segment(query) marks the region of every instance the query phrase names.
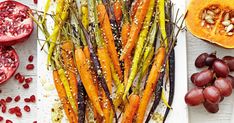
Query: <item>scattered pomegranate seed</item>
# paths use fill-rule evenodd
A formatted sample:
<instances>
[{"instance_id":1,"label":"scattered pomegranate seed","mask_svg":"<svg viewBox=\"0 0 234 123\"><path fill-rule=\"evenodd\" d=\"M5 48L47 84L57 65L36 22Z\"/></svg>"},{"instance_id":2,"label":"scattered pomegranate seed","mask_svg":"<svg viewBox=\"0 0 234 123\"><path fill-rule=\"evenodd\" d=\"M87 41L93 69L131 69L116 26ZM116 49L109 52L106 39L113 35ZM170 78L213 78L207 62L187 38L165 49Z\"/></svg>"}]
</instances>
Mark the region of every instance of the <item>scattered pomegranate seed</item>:
<instances>
[{"instance_id":1,"label":"scattered pomegranate seed","mask_svg":"<svg viewBox=\"0 0 234 123\"><path fill-rule=\"evenodd\" d=\"M17 112L14 114L18 117L22 117L22 113L21 112Z\"/></svg>"},{"instance_id":2,"label":"scattered pomegranate seed","mask_svg":"<svg viewBox=\"0 0 234 123\"><path fill-rule=\"evenodd\" d=\"M32 62L34 57L32 56L34 55L30 55L28 58L28 61L31 62Z\"/></svg>"},{"instance_id":3,"label":"scattered pomegranate seed","mask_svg":"<svg viewBox=\"0 0 234 123\"><path fill-rule=\"evenodd\" d=\"M20 100L20 96L19 95L15 97L14 100L16 102L18 102Z\"/></svg>"},{"instance_id":4,"label":"scattered pomegranate seed","mask_svg":"<svg viewBox=\"0 0 234 123\"><path fill-rule=\"evenodd\" d=\"M0 118L0 122L4 120L4 119L1 115Z\"/></svg>"},{"instance_id":5,"label":"scattered pomegranate seed","mask_svg":"<svg viewBox=\"0 0 234 123\"><path fill-rule=\"evenodd\" d=\"M14 107L15 112L21 112L21 109L17 106Z\"/></svg>"},{"instance_id":6,"label":"scattered pomegranate seed","mask_svg":"<svg viewBox=\"0 0 234 123\"><path fill-rule=\"evenodd\" d=\"M14 123L12 121L7 119L6 122L7 123Z\"/></svg>"},{"instance_id":7,"label":"scattered pomegranate seed","mask_svg":"<svg viewBox=\"0 0 234 123\"><path fill-rule=\"evenodd\" d=\"M18 80L21 78L21 74L20 73L16 73L18 74L15 74L15 79Z\"/></svg>"},{"instance_id":8,"label":"scattered pomegranate seed","mask_svg":"<svg viewBox=\"0 0 234 123\"><path fill-rule=\"evenodd\" d=\"M35 102L36 100L36 99L35 95L31 95L33 96L30 96L30 100L31 102Z\"/></svg>"},{"instance_id":9,"label":"scattered pomegranate seed","mask_svg":"<svg viewBox=\"0 0 234 123\"><path fill-rule=\"evenodd\" d=\"M5 113L7 108L6 105L2 105L2 113Z\"/></svg>"},{"instance_id":10,"label":"scattered pomegranate seed","mask_svg":"<svg viewBox=\"0 0 234 123\"><path fill-rule=\"evenodd\" d=\"M30 102L31 101L30 98L25 98L24 101L26 102Z\"/></svg>"},{"instance_id":11,"label":"scattered pomegranate seed","mask_svg":"<svg viewBox=\"0 0 234 123\"><path fill-rule=\"evenodd\" d=\"M11 114L14 114L15 112L15 108L11 108L7 111Z\"/></svg>"},{"instance_id":12,"label":"scattered pomegranate seed","mask_svg":"<svg viewBox=\"0 0 234 123\"><path fill-rule=\"evenodd\" d=\"M0 93L2 93L2 90L0 90Z\"/></svg>"},{"instance_id":13,"label":"scattered pomegranate seed","mask_svg":"<svg viewBox=\"0 0 234 123\"><path fill-rule=\"evenodd\" d=\"M27 78L26 77L25 82L28 83L32 82L33 79L30 77L31 78Z\"/></svg>"},{"instance_id":14,"label":"scattered pomegranate seed","mask_svg":"<svg viewBox=\"0 0 234 123\"><path fill-rule=\"evenodd\" d=\"M25 81L25 77L21 75L22 76L18 79L19 83L23 83Z\"/></svg>"},{"instance_id":15,"label":"scattered pomegranate seed","mask_svg":"<svg viewBox=\"0 0 234 123\"><path fill-rule=\"evenodd\" d=\"M6 100L7 103L9 103L13 100L12 99L11 97L7 97Z\"/></svg>"},{"instance_id":16,"label":"scattered pomegranate seed","mask_svg":"<svg viewBox=\"0 0 234 123\"><path fill-rule=\"evenodd\" d=\"M36 4L38 3L38 0L33 0L35 5Z\"/></svg>"},{"instance_id":17,"label":"scattered pomegranate seed","mask_svg":"<svg viewBox=\"0 0 234 123\"><path fill-rule=\"evenodd\" d=\"M0 102L0 104L5 105L6 105L6 101L3 99L1 99Z\"/></svg>"},{"instance_id":18,"label":"scattered pomegranate seed","mask_svg":"<svg viewBox=\"0 0 234 123\"><path fill-rule=\"evenodd\" d=\"M37 123L37 121L33 121L33 123Z\"/></svg>"},{"instance_id":19,"label":"scattered pomegranate seed","mask_svg":"<svg viewBox=\"0 0 234 123\"><path fill-rule=\"evenodd\" d=\"M24 86L23 87L24 89L28 89L29 88L29 84L27 83L22 85Z\"/></svg>"},{"instance_id":20,"label":"scattered pomegranate seed","mask_svg":"<svg viewBox=\"0 0 234 123\"><path fill-rule=\"evenodd\" d=\"M27 70L31 70L34 69L34 65L32 64L28 64L26 67Z\"/></svg>"},{"instance_id":21,"label":"scattered pomegranate seed","mask_svg":"<svg viewBox=\"0 0 234 123\"><path fill-rule=\"evenodd\" d=\"M24 109L26 112L30 112L30 108L27 104L26 106L25 104Z\"/></svg>"}]
</instances>

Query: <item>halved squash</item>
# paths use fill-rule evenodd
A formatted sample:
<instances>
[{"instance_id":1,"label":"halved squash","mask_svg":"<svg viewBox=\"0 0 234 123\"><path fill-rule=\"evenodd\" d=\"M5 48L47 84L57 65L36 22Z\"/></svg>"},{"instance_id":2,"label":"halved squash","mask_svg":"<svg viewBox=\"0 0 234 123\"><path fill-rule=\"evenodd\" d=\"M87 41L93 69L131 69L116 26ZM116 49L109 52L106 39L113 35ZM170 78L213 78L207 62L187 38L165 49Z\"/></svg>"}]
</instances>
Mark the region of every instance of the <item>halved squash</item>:
<instances>
[{"instance_id":1,"label":"halved squash","mask_svg":"<svg viewBox=\"0 0 234 123\"><path fill-rule=\"evenodd\" d=\"M234 48L234 0L191 0L190 4L189 4L187 9L188 11L186 19L186 25L188 30L194 35L199 38L221 46L227 48Z\"/></svg>"}]
</instances>

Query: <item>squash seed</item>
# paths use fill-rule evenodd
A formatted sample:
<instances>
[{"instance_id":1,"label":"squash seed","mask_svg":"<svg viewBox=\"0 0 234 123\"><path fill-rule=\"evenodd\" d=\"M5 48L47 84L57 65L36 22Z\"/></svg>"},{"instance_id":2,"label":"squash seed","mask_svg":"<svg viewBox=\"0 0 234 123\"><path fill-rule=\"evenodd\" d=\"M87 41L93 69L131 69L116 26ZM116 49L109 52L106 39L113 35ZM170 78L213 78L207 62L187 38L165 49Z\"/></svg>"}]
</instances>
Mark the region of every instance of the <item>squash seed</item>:
<instances>
[{"instance_id":1,"label":"squash seed","mask_svg":"<svg viewBox=\"0 0 234 123\"><path fill-rule=\"evenodd\" d=\"M230 32L234 27L233 24L231 24L226 28L226 32Z\"/></svg>"},{"instance_id":2,"label":"squash seed","mask_svg":"<svg viewBox=\"0 0 234 123\"><path fill-rule=\"evenodd\" d=\"M230 20L226 20L221 23L225 26L227 26L231 24Z\"/></svg>"},{"instance_id":3,"label":"squash seed","mask_svg":"<svg viewBox=\"0 0 234 123\"><path fill-rule=\"evenodd\" d=\"M233 34L233 32L230 32L226 34L229 36L232 36Z\"/></svg>"},{"instance_id":4,"label":"squash seed","mask_svg":"<svg viewBox=\"0 0 234 123\"><path fill-rule=\"evenodd\" d=\"M216 14L212 11L208 10L207 13L208 14L212 16L214 16Z\"/></svg>"},{"instance_id":5,"label":"squash seed","mask_svg":"<svg viewBox=\"0 0 234 123\"><path fill-rule=\"evenodd\" d=\"M206 22L210 24L214 24L214 21L212 16L210 15L206 15L205 18Z\"/></svg>"},{"instance_id":6,"label":"squash seed","mask_svg":"<svg viewBox=\"0 0 234 123\"><path fill-rule=\"evenodd\" d=\"M229 20L230 16L229 17L229 13L226 13L224 17L224 20Z\"/></svg>"}]
</instances>

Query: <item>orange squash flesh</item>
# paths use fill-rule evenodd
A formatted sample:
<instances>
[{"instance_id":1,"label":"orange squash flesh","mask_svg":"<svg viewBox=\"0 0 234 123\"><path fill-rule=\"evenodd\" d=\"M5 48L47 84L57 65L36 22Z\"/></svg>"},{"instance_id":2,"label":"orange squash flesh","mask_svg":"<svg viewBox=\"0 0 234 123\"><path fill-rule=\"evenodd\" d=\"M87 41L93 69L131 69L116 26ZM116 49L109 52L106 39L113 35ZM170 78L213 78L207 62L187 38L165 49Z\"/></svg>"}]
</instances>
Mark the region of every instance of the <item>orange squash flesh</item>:
<instances>
[{"instance_id":1,"label":"orange squash flesh","mask_svg":"<svg viewBox=\"0 0 234 123\"><path fill-rule=\"evenodd\" d=\"M232 31L228 34L233 33L232 35L228 35L225 31L225 27L222 25L223 19L226 13L230 13L230 18L234 18L234 0L191 0L190 4L188 6L188 11L186 19L186 25L188 30L194 35L199 38L210 42L216 44L225 48L234 48L234 29L232 29ZM202 21L204 21L201 16L202 16L203 12L211 7L212 6L216 6L221 10L219 14L216 14L216 16L214 18L215 23L212 26L212 28L208 29L207 26L202 25Z\"/></svg>"}]
</instances>

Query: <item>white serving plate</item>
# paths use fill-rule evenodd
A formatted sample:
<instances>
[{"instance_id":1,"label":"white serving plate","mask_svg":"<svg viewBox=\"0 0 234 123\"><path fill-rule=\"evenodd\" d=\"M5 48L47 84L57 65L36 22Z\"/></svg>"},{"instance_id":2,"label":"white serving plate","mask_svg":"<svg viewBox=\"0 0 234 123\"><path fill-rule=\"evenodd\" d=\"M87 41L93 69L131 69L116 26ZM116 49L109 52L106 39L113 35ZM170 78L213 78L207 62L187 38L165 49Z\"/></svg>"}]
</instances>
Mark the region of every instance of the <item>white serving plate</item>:
<instances>
[{"instance_id":1,"label":"white serving plate","mask_svg":"<svg viewBox=\"0 0 234 123\"><path fill-rule=\"evenodd\" d=\"M188 123L188 113L186 104L184 102L184 96L187 91L187 62L186 41L186 37L185 32L183 32L179 35L178 39L178 43L175 49L176 55L176 60L175 65L176 63L176 67L175 71L176 71L175 77L176 75L175 82L175 95L173 105L172 104L173 109L170 113L166 122L169 123ZM38 76L38 81L37 85L38 93L37 97L41 100L37 103L40 108L38 110L38 122L41 123L47 123L51 122L51 110L52 106L56 101L54 100L58 99L57 93L55 89L50 91L48 91L47 87L43 86L42 84L46 83L48 85L53 84L52 73L52 72L47 70L46 66L47 54L42 51L40 45L38 44L37 52L38 54L38 70L37 68ZM180 15L181 14L185 12L185 0L172 0L175 5L175 11L178 7L181 11ZM46 0L41 0L38 4L38 10L43 10ZM43 35L39 30L38 35L39 39L44 39ZM53 23L48 22L52 29L52 27Z\"/></svg>"}]
</instances>

